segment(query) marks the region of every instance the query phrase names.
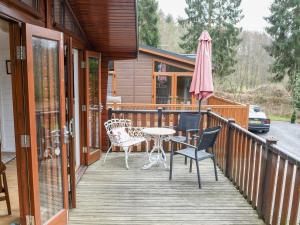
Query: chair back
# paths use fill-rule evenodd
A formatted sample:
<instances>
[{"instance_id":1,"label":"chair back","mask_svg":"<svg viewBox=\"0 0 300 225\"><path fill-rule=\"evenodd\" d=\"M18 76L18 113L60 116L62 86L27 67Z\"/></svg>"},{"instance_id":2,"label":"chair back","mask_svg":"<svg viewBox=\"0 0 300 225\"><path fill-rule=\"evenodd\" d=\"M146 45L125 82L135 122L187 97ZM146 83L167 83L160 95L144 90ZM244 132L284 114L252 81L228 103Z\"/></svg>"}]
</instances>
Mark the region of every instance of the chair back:
<instances>
[{"instance_id":1,"label":"chair back","mask_svg":"<svg viewBox=\"0 0 300 225\"><path fill-rule=\"evenodd\" d=\"M107 134L109 138L112 143L116 143L117 142L114 135L113 136L112 130L115 128L119 128L123 127L127 129L131 127L132 127L132 121L127 119L112 119L105 122L104 125L106 129Z\"/></svg>"},{"instance_id":2,"label":"chair back","mask_svg":"<svg viewBox=\"0 0 300 225\"><path fill-rule=\"evenodd\" d=\"M185 131L191 129L199 129L201 116L201 113L184 112L186 113L180 113L179 123L176 129L178 131Z\"/></svg>"},{"instance_id":3,"label":"chair back","mask_svg":"<svg viewBox=\"0 0 300 225\"><path fill-rule=\"evenodd\" d=\"M209 128L205 129L202 134L199 141L198 147L198 151L202 150L206 150L213 147L214 146L218 135L221 129L221 126L215 126L217 127Z\"/></svg>"}]
</instances>

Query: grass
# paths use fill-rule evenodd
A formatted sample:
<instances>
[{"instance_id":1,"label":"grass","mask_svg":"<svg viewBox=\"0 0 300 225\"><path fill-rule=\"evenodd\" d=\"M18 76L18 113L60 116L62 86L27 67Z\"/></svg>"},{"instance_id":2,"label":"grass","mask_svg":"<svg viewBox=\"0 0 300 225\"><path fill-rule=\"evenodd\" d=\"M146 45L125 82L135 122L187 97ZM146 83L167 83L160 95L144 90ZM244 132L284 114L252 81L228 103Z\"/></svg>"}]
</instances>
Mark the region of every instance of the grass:
<instances>
[{"instance_id":1,"label":"grass","mask_svg":"<svg viewBox=\"0 0 300 225\"><path fill-rule=\"evenodd\" d=\"M290 122L290 119L292 118L285 116L271 115L269 115L270 120L273 121L281 121ZM298 120L295 122L300 123L300 119L296 119Z\"/></svg>"}]
</instances>

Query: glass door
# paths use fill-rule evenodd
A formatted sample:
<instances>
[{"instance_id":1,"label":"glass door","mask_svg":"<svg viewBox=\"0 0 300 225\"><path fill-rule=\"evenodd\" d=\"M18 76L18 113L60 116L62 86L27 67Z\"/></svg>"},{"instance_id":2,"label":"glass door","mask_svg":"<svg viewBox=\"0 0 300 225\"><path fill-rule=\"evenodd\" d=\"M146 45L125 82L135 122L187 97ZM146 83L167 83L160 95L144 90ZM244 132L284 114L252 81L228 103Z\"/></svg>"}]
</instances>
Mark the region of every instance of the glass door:
<instances>
[{"instance_id":1,"label":"glass door","mask_svg":"<svg viewBox=\"0 0 300 225\"><path fill-rule=\"evenodd\" d=\"M167 73L160 73L155 75L155 103L158 104L170 104L174 103L174 90L173 86L174 82L173 79L173 75L171 75Z\"/></svg>"},{"instance_id":2,"label":"glass door","mask_svg":"<svg viewBox=\"0 0 300 225\"><path fill-rule=\"evenodd\" d=\"M67 157L66 153L67 131L65 124L65 103L64 80L64 62L63 39L63 34L55 31L24 23L23 28L26 47L26 80L28 96L27 99L29 111L30 158L29 172L31 175L31 186L33 190L32 202L34 206L34 219L36 225L43 224L67 224L68 193L67 182Z\"/></svg>"},{"instance_id":3,"label":"glass door","mask_svg":"<svg viewBox=\"0 0 300 225\"><path fill-rule=\"evenodd\" d=\"M192 97L189 91L191 84L192 80L192 76L183 75L180 75L176 76L176 104L192 104Z\"/></svg>"},{"instance_id":4,"label":"glass door","mask_svg":"<svg viewBox=\"0 0 300 225\"><path fill-rule=\"evenodd\" d=\"M87 124L86 122L87 128L87 143L86 164L89 165L96 161L100 159L101 147L101 131L100 133L101 127L101 112L102 108L101 101L101 75L100 70L101 68L100 53L95 52L87 51L85 55L86 67L86 109L87 113L86 114Z\"/></svg>"}]
</instances>

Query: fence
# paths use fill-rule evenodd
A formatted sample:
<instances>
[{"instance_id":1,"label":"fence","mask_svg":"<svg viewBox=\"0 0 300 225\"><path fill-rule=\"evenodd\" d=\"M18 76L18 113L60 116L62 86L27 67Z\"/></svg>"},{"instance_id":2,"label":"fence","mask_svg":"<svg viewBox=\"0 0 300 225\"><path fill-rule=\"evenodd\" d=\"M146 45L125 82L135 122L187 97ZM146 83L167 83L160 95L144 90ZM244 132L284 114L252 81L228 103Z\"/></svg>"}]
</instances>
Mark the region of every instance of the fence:
<instances>
[{"instance_id":1,"label":"fence","mask_svg":"<svg viewBox=\"0 0 300 225\"><path fill-rule=\"evenodd\" d=\"M276 141L270 139L265 140L256 135L249 132L230 119L226 119L216 113L209 111L202 111L202 116L200 129L221 125L222 127L214 149L218 166L223 172L232 182L257 212L260 217L268 224L287 224L294 225L299 224L300 173L300 158L291 155L276 145ZM170 126L178 124L179 116L182 111L159 110L117 110L109 109L109 118L127 118L132 120L134 125L143 127L150 126ZM170 150L170 144L165 142L164 147L166 150ZM134 148L135 152L145 148L144 144L141 149Z\"/></svg>"},{"instance_id":2,"label":"fence","mask_svg":"<svg viewBox=\"0 0 300 225\"><path fill-rule=\"evenodd\" d=\"M212 111L217 113L225 118L231 118L235 119L236 123L240 124L243 128L248 128L249 105L240 104L235 102L214 96L213 96L208 99L208 105L202 105L201 110L211 109ZM157 104L135 103L107 103L107 108L111 108L115 110L156 110L160 109L167 110L195 111L199 110L199 105L177 104Z\"/></svg>"}]
</instances>

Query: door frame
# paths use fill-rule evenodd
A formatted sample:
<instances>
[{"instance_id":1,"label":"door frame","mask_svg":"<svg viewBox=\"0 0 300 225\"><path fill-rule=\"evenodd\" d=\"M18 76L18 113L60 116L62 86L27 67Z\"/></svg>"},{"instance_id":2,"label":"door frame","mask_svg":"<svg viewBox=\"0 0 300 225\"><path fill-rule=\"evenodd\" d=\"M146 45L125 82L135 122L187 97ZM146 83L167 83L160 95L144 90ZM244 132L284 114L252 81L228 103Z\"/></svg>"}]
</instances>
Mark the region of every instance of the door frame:
<instances>
[{"instance_id":1,"label":"door frame","mask_svg":"<svg viewBox=\"0 0 300 225\"><path fill-rule=\"evenodd\" d=\"M29 155L29 161L30 185L33 193L30 198L33 205L33 211L34 221L36 225L41 224L40 207L39 175L38 172L38 161L37 148L35 108L34 77L33 65L32 40L32 36L58 41L59 44L58 59L60 83L60 135L62 160L61 158L63 195L64 206L62 210L49 220L47 221L47 225L58 225L67 223L68 207L67 165L67 156L64 133L65 119L65 113L64 70L64 44L63 33L45 28L29 24L23 24L22 25L23 45L26 46L26 71L24 74L27 90L27 97L26 102L28 109L29 128L28 133L30 142Z\"/></svg>"},{"instance_id":2,"label":"door frame","mask_svg":"<svg viewBox=\"0 0 300 225\"><path fill-rule=\"evenodd\" d=\"M85 142L86 144L84 149L85 157L85 165L88 166L100 159L101 155L101 125L102 119L101 114L101 53L92 51L85 51L84 53L85 69L85 114L86 138ZM99 110L99 128L98 126L99 132L99 149L91 153L89 146L90 133L89 130L89 122L88 124L89 118L89 92L88 94L89 88L89 58L96 58L99 60L98 75L99 79L98 86L99 91L98 92L99 106L98 104Z\"/></svg>"},{"instance_id":3,"label":"door frame","mask_svg":"<svg viewBox=\"0 0 300 225\"><path fill-rule=\"evenodd\" d=\"M33 214L33 206L31 203L30 196L32 196L32 189L28 185L29 177L27 165L27 160L29 159L28 148L21 145L21 136L28 133L28 109L25 102L27 96L26 86L25 88L23 74L25 70L24 69L22 60L17 59L17 46L21 46L21 27L17 22L0 18L9 22L10 30L9 29L10 37L10 57L12 65L12 75L11 73L12 85L13 108L14 116L15 143L17 175L18 187L19 202L20 224L26 224L26 220L29 216Z\"/></svg>"}]
</instances>

